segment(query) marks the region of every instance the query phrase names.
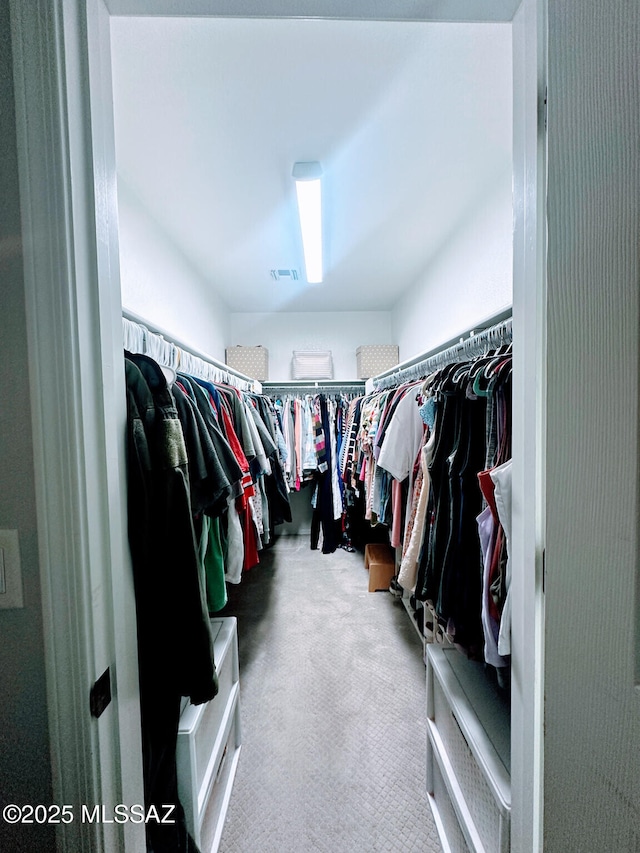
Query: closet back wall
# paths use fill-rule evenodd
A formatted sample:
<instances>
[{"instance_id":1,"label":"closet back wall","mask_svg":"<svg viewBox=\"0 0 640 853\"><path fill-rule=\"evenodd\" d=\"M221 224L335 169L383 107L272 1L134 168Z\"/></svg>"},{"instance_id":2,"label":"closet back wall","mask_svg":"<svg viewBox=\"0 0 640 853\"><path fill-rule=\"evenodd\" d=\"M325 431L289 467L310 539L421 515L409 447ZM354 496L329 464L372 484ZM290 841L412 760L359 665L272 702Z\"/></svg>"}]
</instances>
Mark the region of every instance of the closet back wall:
<instances>
[{"instance_id":1,"label":"closet back wall","mask_svg":"<svg viewBox=\"0 0 640 853\"><path fill-rule=\"evenodd\" d=\"M232 313L230 319L231 345L263 345L269 349L269 381L282 381L291 379L291 359L293 350L331 350L333 356L334 378L347 381L356 379L356 348L363 344L384 344L395 343L391 330L391 313L382 311L337 312L295 313Z\"/></svg>"}]
</instances>

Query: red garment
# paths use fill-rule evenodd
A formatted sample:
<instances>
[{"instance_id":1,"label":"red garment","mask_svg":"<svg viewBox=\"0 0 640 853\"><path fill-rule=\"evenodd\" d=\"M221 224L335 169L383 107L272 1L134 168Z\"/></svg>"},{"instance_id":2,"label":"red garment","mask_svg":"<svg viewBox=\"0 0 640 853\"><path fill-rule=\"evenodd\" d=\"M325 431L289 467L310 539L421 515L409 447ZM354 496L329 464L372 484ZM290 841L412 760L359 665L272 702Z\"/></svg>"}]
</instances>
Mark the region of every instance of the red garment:
<instances>
[{"instance_id":1,"label":"red garment","mask_svg":"<svg viewBox=\"0 0 640 853\"><path fill-rule=\"evenodd\" d=\"M243 570L246 571L259 564L259 558L257 546L257 534L249 504L247 501L243 511L241 514L244 538L244 549Z\"/></svg>"},{"instance_id":2,"label":"red garment","mask_svg":"<svg viewBox=\"0 0 640 853\"><path fill-rule=\"evenodd\" d=\"M242 447L235 431L232 420L223 406L220 412L222 419L224 433L231 448L243 472L249 471L249 463L245 455Z\"/></svg>"},{"instance_id":3,"label":"red garment","mask_svg":"<svg viewBox=\"0 0 640 853\"><path fill-rule=\"evenodd\" d=\"M390 543L392 547L399 548L402 542L402 524L403 520L402 505L402 484L398 481L392 478L392 489L391 493L392 501L392 525Z\"/></svg>"},{"instance_id":4,"label":"red garment","mask_svg":"<svg viewBox=\"0 0 640 853\"><path fill-rule=\"evenodd\" d=\"M480 488L485 499L491 510L493 517L499 525L499 520L497 508L495 501L495 485L490 475L490 470L486 470L478 473L478 479Z\"/></svg>"},{"instance_id":5,"label":"red garment","mask_svg":"<svg viewBox=\"0 0 640 853\"><path fill-rule=\"evenodd\" d=\"M255 495L255 491L254 484L249 469L249 464L234 428L233 423L229 415L223 406L221 413L223 426L227 439L236 458L243 472L242 484L243 488L243 495L237 499L236 504L239 512L243 511L247 504L247 499Z\"/></svg>"}]
</instances>

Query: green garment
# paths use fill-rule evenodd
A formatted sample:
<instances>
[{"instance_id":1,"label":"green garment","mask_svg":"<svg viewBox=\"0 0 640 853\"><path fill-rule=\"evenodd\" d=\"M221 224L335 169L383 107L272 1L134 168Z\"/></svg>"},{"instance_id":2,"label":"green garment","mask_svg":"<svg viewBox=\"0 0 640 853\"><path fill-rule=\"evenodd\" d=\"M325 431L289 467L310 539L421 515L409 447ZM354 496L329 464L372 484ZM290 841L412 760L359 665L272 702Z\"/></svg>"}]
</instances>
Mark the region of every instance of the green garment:
<instances>
[{"instance_id":1,"label":"green garment","mask_svg":"<svg viewBox=\"0 0 640 853\"><path fill-rule=\"evenodd\" d=\"M220 536L220 525L219 518L212 519L204 514L203 519L203 527L201 539L201 556L204 567L206 587L207 608L210 614L218 613L227 603L227 596L225 579L223 549Z\"/></svg>"}]
</instances>

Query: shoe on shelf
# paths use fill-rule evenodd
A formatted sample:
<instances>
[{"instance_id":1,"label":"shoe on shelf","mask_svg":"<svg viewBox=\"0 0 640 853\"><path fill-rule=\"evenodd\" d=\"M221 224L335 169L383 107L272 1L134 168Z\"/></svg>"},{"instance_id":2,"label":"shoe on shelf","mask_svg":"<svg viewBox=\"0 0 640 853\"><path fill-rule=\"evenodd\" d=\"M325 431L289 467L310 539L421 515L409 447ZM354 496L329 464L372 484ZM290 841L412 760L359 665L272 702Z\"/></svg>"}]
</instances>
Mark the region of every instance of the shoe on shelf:
<instances>
[{"instance_id":1,"label":"shoe on shelf","mask_svg":"<svg viewBox=\"0 0 640 853\"><path fill-rule=\"evenodd\" d=\"M402 598L404 591L402 586L398 582L397 578L395 576L391 581L389 587L389 591L394 597L398 598Z\"/></svg>"}]
</instances>

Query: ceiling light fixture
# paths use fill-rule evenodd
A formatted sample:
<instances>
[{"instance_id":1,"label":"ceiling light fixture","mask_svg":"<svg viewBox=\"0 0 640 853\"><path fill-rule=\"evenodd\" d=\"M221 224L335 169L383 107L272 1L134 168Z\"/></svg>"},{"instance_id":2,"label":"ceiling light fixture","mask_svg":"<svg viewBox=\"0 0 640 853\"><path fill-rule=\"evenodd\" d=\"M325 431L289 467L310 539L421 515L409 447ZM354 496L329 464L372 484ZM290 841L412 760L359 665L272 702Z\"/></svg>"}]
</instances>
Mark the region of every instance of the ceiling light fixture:
<instances>
[{"instance_id":1,"label":"ceiling light fixture","mask_svg":"<svg viewBox=\"0 0 640 853\"><path fill-rule=\"evenodd\" d=\"M306 272L307 283L321 283L323 278L321 179L322 169L318 162L296 162L293 168L293 178L295 179Z\"/></svg>"}]
</instances>

